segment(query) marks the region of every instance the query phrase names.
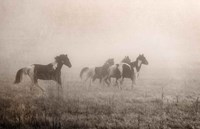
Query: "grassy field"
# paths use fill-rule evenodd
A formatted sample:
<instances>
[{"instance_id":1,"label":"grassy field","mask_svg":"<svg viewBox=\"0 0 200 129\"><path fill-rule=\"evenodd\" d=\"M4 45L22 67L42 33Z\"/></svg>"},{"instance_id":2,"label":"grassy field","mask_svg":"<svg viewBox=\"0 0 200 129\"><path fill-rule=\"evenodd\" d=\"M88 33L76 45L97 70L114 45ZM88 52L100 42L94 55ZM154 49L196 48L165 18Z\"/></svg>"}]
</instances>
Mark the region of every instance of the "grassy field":
<instances>
[{"instance_id":1,"label":"grassy field","mask_svg":"<svg viewBox=\"0 0 200 129\"><path fill-rule=\"evenodd\" d=\"M33 93L29 91L29 82L28 78L25 78L21 85L13 85L11 79L6 77L0 80L0 124L0 128L15 129L13 128L22 129L102 129L200 129L200 106L199 102L200 88L200 82L198 79L198 74L186 74L191 77L182 78L177 78L173 77L165 78L156 78L149 76L143 76L138 81L138 85L131 89L130 84L131 84L130 80L125 80L122 90L114 86L108 87L100 85L96 82L90 87L86 84L75 78L73 79L63 80L63 97L58 98L56 87L54 82L42 81L39 82L46 91L46 96L42 95L40 91L36 88Z\"/></svg>"}]
</instances>

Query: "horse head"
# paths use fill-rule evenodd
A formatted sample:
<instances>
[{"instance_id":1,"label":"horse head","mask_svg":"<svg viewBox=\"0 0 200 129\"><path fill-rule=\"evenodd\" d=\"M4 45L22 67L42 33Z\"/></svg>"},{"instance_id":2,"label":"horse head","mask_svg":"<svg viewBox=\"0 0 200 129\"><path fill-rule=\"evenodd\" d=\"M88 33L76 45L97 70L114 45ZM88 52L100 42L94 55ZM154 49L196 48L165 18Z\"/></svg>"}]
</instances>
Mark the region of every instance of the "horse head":
<instances>
[{"instance_id":1,"label":"horse head","mask_svg":"<svg viewBox=\"0 0 200 129\"><path fill-rule=\"evenodd\" d=\"M59 56L55 57L56 62L63 64L69 67L70 69L72 67L71 63L67 55L66 53L66 55L62 54Z\"/></svg>"},{"instance_id":2,"label":"horse head","mask_svg":"<svg viewBox=\"0 0 200 129\"><path fill-rule=\"evenodd\" d=\"M112 58L108 59L105 63L106 64L110 65L108 66L114 65L114 58Z\"/></svg>"},{"instance_id":3,"label":"horse head","mask_svg":"<svg viewBox=\"0 0 200 129\"><path fill-rule=\"evenodd\" d=\"M121 62L129 64L131 63L131 61L129 57L130 56L125 56L125 57Z\"/></svg>"},{"instance_id":4,"label":"horse head","mask_svg":"<svg viewBox=\"0 0 200 129\"><path fill-rule=\"evenodd\" d=\"M143 63L141 64L148 65L148 62L144 55L145 54L140 54L137 58L137 60L139 60Z\"/></svg>"}]
</instances>

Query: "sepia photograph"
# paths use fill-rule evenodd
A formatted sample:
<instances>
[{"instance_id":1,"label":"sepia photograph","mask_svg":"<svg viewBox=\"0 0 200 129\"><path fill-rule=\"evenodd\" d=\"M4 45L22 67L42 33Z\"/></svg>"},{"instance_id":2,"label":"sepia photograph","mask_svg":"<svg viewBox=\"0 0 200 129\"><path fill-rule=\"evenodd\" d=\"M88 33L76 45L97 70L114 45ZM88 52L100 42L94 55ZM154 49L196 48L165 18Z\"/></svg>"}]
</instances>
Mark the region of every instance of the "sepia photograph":
<instances>
[{"instance_id":1,"label":"sepia photograph","mask_svg":"<svg viewBox=\"0 0 200 129\"><path fill-rule=\"evenodd\" d=\"M0 129L200 129L200 18L200 1L196 0L0 0Z\"/></svg>"}]
</instances>

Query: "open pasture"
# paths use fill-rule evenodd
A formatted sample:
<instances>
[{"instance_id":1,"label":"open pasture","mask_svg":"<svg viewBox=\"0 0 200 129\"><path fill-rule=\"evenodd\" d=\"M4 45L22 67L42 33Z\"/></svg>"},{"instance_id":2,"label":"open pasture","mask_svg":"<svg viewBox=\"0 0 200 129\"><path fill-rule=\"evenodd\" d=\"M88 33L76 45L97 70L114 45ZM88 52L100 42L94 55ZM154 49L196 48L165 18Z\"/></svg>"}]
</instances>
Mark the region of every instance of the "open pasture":
<instances>
[{"instance_id":1,"label":"open pasture","mask_svg":"<svg viewBox=\"0 0 200 129\"><path fill-rule=\"evenodd\" d=\"M0 101L1 105L0 110L0 119L1 117L0 126L2 128L16 128L25 129L32 128L39 129L50 128L54 129L59 128L65 129L69 128L80 129L86 128L101 129L170 129L196 129L200 128L199 107L200 82L198 79L198 73L194 74L185 74L185 79L181 78L162 78L144 75L138 80L138 85L131 90L131 80L125 80L121 90L114 86L109 87L100 85L97 81L89 87L88 83L84 83L77 78L73 77L63 81L63 98L57 98L57 88L53 81L40 81L41 86L45 89L47 96L43 96L37 88L31 93L29 89L29 80L25 77L23 82L19 85L12 84L11 77L6 77L1 80L0 95Z\"/></svg>"}]
</instances>

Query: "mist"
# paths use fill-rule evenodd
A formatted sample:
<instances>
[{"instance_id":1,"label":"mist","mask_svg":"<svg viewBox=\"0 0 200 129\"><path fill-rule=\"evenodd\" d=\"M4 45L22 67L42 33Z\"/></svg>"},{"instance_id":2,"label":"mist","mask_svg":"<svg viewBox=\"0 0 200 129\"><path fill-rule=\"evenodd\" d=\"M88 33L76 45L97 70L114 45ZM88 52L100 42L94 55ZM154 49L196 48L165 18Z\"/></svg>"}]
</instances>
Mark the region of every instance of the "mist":
<instances>
[{"instance_id":1,"label":"mist","mask_svg":"<svg viewBox=\"0 0 200 129\"><path fill-rule=\"evenodd\" d=\"M35 128L46 129L67 129L71 128L82 129L127 129L131 128L144 129L169 129L200 129L200 106L199 102L200 90L200 10L200 0L0 0L0 106L0 128L35 129ZM108 58L114 58L115 64L120 63L125 56L129 56L132 62L141 54L145 55L140 57L136 63L113 65L113 61L107 62L106 65L102 66ZM60 54L68 54L69 62L66 55Z\"/></svg>"},{"instance_id":2,"label":"mist","mask_svg":"<svg viewBox=\"0 0 200 129\"><path fill-rule=\"evenodd\" d=\"M119 63L125 56L129 56L133 62L138 55L143 53L149 62L149 66L143 69L154 72L162 70L187 69L199 67L199 61L200 47L199 43L200 27L200 2L195 0L189 1L172 0L168 1L150 0L145 1L137 0L109 0L86 0L88 1L77 0L69 1L71 0L62 1L46 0L42 1L38 0L31 1L21 0L22 1L0 0L0 51L1 69L4 73L8 72L15 73L19 68L36 63L47 64L54 61L54 57L60 54L68 54L73 67L69 71L79 71L82 67L87 66L91 67L96 66L101 66L109 58L115 58L115 63Z\"/></svg>"}]
</instances>

